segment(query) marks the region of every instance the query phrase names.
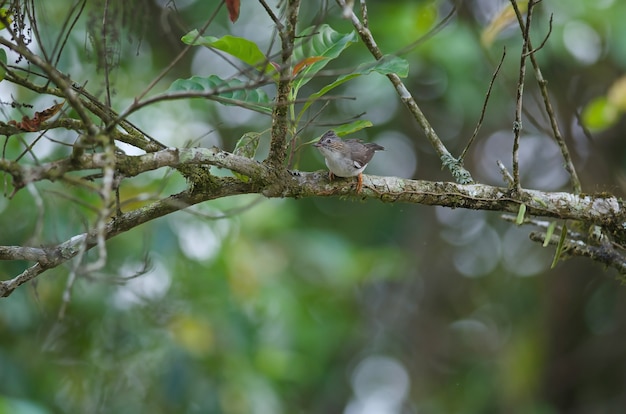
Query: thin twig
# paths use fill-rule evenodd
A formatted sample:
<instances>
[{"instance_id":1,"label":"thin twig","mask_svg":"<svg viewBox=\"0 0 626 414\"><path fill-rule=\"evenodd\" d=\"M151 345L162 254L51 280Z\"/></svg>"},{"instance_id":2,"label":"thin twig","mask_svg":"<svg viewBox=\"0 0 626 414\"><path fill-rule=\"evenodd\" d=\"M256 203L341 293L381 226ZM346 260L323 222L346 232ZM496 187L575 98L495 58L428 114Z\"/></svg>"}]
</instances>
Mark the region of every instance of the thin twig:
<instances>
[{"instance_id":1,"label":"thin twig","mask_svg":"<svg viewBox=\"0 0 626 414\"><path fill-rule=\"evenodd\" d=\"M107 40L108 35L107 30L108 22L109 0L105 0L102 22L101 34L102 38L103 61L104 69L104 81L106 94L105 98L105 102L106 106L111 107L111 102L110 79L110 69L108 57L109 53Z\"/></svg>"},{"instance_id":2,"label":"thin twig","mask_svg":"<svg viewBox=\"0 0 626 414\"><path fill-rule=\"evenodd\" d=\"M507 184L508 188L513 188L515 183L513 177L500 160L497 160L497 164L500 170L504 180Z\"/></svg>"},{"instance_id":3,"label":"thin twig","mask_svg":"<svg viewBox=\"0 0 626 414\"><path fill-rule=\"evenodd\" d=\"M281 23L279 19L265 1L266 0L259 0L260 3L265 10L268 15L272 20L274 22L275 26L278 31L282 31L284 28L283 24Z\"/></svg>"},{"instance_id":4,"label":"thin twig","mask_svg":"<svg viewBox=\"0 0 626 414\"><path fill-rule=\"evenodd\" d=\"M582 193L582 187L571 156L568 148L562 135L552 106L547 88L547 82L543 77L540 67L535 56L534 51L539 50L542 47L550 33L549 32L540 47L534 50L532 48L532 44L530 38L528 38L528 48L534 52L530 53L530 60L534 70L536 79L544 102L544 106L550 122L554 138L558 145L565 163L565 169L570 174L573 190L576 195ZM550 31L552 26L552 15L550 21ZM530 13L531 2L529 2L529 11Z\"/></svg>"},{"instance_id":5,"label":"thin twig","mask_svg":"<svg viewBox=\"0 0 626 414\"><path fill-rule=\"evenodd\" d=\"M50 62L50 59L46 50L46 48L42 40L40 31L38 25L34 5L35 2L33 0L29 3L25 3L25 9L31 24L32 31L43 56L46 62Z\"/></svg>"},{"instance_id":6,"label":"thin twig","mask_svg":"<svg viewBox=\"0 0 626 414\"><path fill-rule=\"evenodd\" d=\"M59 35L51 53L52 56L56 56L54 59L53 65L57 67L62 54L64 48L67 43L70 36L75 26L83 12L87 2L87 0L82 0L73 6L68 13L59 33ZM69 22L73 13L78 9L78 11L73 19L70 24ZM61 36L65 31L65 35L62 41Z\"/></svg>"},{"instance_id":7,"label":"thin twig","mask_svg":"<svg viewBox=\"0 0 626 414\"><path fill-rule=\"evenodd\" d=\"M549 21L549 28L547 33L543 40L539 46L535 48L533 48L527 52L527 55L531 55L534 54L543 48L547 42L552 32L553 26L553 16L551 13Z\"/></svg>"},{"instance_id":8,"label":"thin twig","mask_svg":"<svg viewBox=\"0 0 626 414\"><path fill-rule=\"evenodd\" d=\"M506 55L506 47L503 50L502 56L493 74L484 100L483 105L479 119L474 131L468 142L466 146L459 157L459 161L463 162L467 152L478 134L483 122L486 112L487 105L491 94L492 89L498 74L501 68Z\"/></svg>"},{"instance_id":9,"label":"thin twig","mask_svg":"<svg viewBox=\"0 0 626 414\"><path fill-rule=\"evenodd\" d=\"M523 37L522 49L520 55L520 63L519 76L517 86L516 103L515 118L513 127L514 138L512 156L513 168L514 190L517 194L521 194L521 189L519 165L519 144L522 128L522 119L523 97L526 68L526 51L529 50L529 32L534 0L529 0L526 18L526 24L523 23L523 18L518 6L516 0L510 0L519 22Z\"/></svg>"}]
</instances>

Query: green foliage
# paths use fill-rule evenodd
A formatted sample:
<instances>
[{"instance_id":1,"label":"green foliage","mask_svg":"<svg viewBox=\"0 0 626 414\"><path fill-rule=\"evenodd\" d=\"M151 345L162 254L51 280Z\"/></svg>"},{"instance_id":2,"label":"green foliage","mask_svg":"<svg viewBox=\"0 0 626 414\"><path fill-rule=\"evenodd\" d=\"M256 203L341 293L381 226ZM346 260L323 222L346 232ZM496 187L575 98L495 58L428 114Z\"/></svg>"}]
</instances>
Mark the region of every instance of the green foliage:
<instances>
[{"instance_id":1,"label":"green foliage","mask_svg":"<svg viewBox=\"0 0 626 414\"><path fill-rule=\"evenodd\" d=\"M311 57L319 57L324 58L306 66L304 69L299 71L293 85L294 91L294 95L297 95L299 90L308 82L333 59L337 58L345 49L357 41L357 34L353 31L346 34L342 34L334 30L328 24L324 24L320 26L312 26L307 28L300 32L298 36L304 40L294 49L293 58L295 62L299 62Z\"/></svg>"},{"instance_id":2,"label":"green foliage","mask_svg":"<svg viewBox=\"0 0 626 414\"><path fill-rule=\"evenodd\" d=\"M555 251L553 260L551 266L551 268L555 268L557 264L561 258L564 252L564 248L567 234L568 230L565 222L562 227L560 236L558 244Z\"/></svg>"},{"instance_id":3,"label":"green foliage","mask_svg":"<svg viewBox=\"0 0 626 414\"><path fill-rule=\"evenodd\" d=\"M604 96L599 98L595 99L586 106L583 115L583 119L586 126L594 130L601 130L614 125L618 121L620 113Z\"/></svg>"},{"instance_id":4,"label":"green foliage","mask_svg":"<svg viewBox=\"0 0 626 414\"><path fill-rule=\"evenodd\" d=\"M183 36L181 40L185 43L196 46L199 45L223 51L237 58L265 74L269 74L275 77L277 76L275 69L268 61L265 55L253 41L239 37L228 35L218 38L211 36L201 37L196 29Z\"/></svg>"},{"instance_id":5,"label":"green foliage","mask_svg":"<svg viewBox=\"0 0 626 414\"><path fill-rule=\"evenodd\" d=\"M5 8L0 8L0 30L5 29L8 25L12 23L12 13L9 9Z\"/></svg>"},{"instance_id":6,"label":"green foliage","mask_svg":"<svg viewBox=\"0 0 626 414\"><path fill-rule=\"evenodd\" d=\"M523 204L520 204L517 217L515 222L517 225L521 225L524 221L526 212L526 205L522 203Z\"/></svg>"},{"instance_id":7,"label":"green foliage","mask_svg":"<svg viewBox=\"0 0 626 414\"><path fill-rule=\"evenodd\" d=\"M549 225L546 231L545 241L544 239L543 247L547 247L548 246L553 234L556 227L557 223L556 221L552 221Z\"/></svg>"},{"instance_id":8,"label":"green foliage","mask_svg":"<svg viewBox=\"0 0 626 414\"><path fill-rule=\"evenodd\" d=\"M376 72L383 75L394 73L401 77L405 77L408 76L408 62L404 59L399 58L394 56L386 55L379 60L372 63L365 63L358 66L349 74L343 75L338 77L337 80L325 86L320 90L310 95L301 112L303 114L309 106L321 97L333 89L350 80L363 75L367 75L373 72Z\"/></svg>"},{"instance_id":9,"label":"green foliage","mask_svg":"<svg viewBox=\"0 0 626 414\"><path fill-rule=\"evenodd\" d=\"M343 51L357 40L355 32L343 34L336 31L326 24L305 28L298 36L302 41L298 42L293 53L293 59L296 63L293 68L294 79L292 87L292 102L296 102L300 90L331 61L340 56ZM238 105L261 112L271 113L268 97L261 88L253 89L237 79L226 81L212 74L207 78L195 76L190 79L178 79L170 86L169 91L203 92L210 95L210 98L227 105ZM276 80L278 75L273 66L253 41L228 35L221 38L200 36L198 30L193 30L181 38L184 43L195 46L199 45L220 50L233 56L254 67L263 74L268 74ZM349 74L341 75L334 81L309 96L296 117L295 114L295 103L290 104L290 111L294 127L298 125L310 106L331 90L354 78L374 72L384 75L394 73L401 77L408 77L408 62L404 59L394 56L387 55L372 63L363 63L352 70ZM343 134L355 132L366 127L371 126L371 122L364 120L340 126L335 129Z\"/></svg>"},{"instance_id":10,"label":"green foliage","mask_svg":"<svg viewBox=\"0 0 626 414\"><path fill-rule=\"evenodd\" d=\"M582 118L585 125L592 130L603 130L614 126L626 111L626 77L623 76L613 83L607 92L606 96L600 96L595 98L587 104L583 111Z\"/></svg>"}]
</instances>

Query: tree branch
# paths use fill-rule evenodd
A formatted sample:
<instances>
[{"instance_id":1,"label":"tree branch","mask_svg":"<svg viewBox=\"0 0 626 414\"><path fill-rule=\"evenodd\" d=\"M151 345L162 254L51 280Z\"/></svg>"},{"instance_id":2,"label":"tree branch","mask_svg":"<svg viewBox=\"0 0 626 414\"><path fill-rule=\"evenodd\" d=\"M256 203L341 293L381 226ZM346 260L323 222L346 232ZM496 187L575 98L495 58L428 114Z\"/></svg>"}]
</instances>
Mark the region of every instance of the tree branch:
<instances>
[{"instance_id":1,"label":"tree branch","mask_svg":"<svg viewBox=\"0 0 626 414\"><path fill-rule=\"evenodd\" d=\"M611 244L605 244L597 246L591 245L581 240L576 240L568 239L564 242L563 251L564 256L576 256L587 257L598 262L614 268L621 274L626 274L626 258L619 253ZM531 232L529 238L533 241L543 243L547 236L545 232ZM548 242L550 245L557 246L560 241L560 235L552 235Z\"/></svg>"},{"instance_id":2,"label":"tree branch","mask_svg":"<svg viewBox=\"0 0 626 414\"><path fill-rule=\"evenodd\" d=\"M231 195L242 194L251 192L251 185L235 179L227 178L222 178L218 190L211 193L188 190L155 202L145 207L128 212L109 220L105 227L104 236L107 240L154 219L202 202ZM88 250L97 245L98 230L93 230L89 233L84 233L73 237L65 242L53 247L45 249L45 259L39 261L14 278L0 282L0 297L9 296L16 288L38 276L46 270L56 267L72 259L83 249ZM28 253L23 250L19 253L21 257L6 259L6 255L10 250L5 247L0 259L7 260L24 260ZM36 253L33 258L37 257Z\"/></svg>"},{"instance_id":3,"label":"tree branch","mask_svg":"<svg viewBox=\"0 0 626 414\"><path fill-rule=\"evenodd\" d=\"M272 166L276 169L283 169L287 153L286 149L287 137L289 131L288 112L288 106L291 99L292 83L292 64L291 59L293 52L295 37L295 33L300 2L299 0L287 0L286 24L284 28L277 27L281 40L281 45L282 51L281 56L282 62L278 84L276 100L276 105L273 110L272 119L270 150L267 160L268 165Z\"/></svg>"}]
</instances>

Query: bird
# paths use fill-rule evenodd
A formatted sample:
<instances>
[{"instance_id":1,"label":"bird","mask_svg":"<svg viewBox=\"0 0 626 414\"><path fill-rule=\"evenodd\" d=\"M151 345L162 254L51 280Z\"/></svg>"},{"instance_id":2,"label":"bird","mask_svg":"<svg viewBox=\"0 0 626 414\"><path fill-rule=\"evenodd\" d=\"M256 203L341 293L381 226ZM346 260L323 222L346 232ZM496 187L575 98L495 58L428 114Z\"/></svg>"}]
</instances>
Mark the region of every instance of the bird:
<instances>
[{"instance_id":1,"label":"bird","mask_svg":"<svg viewBox=\"0 0 626 414\"><path fill-rule=\"evenodd\" d=\"M321 152L325 159L325 162L329 170L329 180L332 180L334 176L343 177L352 177L357 176L357 185L356 192L360 193L362 186L362 173L374 155L375 151L383 151L384 147L374 143L367 143L357 139L341 140L333 130L329 130L313 145Z\"/></svg>"}]
</instances>

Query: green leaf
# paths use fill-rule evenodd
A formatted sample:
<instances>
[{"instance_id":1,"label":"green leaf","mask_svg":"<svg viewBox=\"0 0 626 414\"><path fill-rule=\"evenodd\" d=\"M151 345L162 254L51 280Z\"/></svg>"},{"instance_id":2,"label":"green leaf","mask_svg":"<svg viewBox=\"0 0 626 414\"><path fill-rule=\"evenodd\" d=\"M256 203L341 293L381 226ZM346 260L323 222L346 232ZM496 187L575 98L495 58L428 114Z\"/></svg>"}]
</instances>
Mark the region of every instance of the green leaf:
<instances>
[{"instance_id":1,"label":"green leaf","mask_svg":"<svg viewBox=\"0 0 626 414\"><path fill-rule=\"evenodd\" d=\"M200 96L209 99L215 100L223 104L243 107L263 113L270 114L272 112L270 99L262 89L251 89L246 83L236 79L224 80L215 75L207 77L201 77L197 76L187 79L179 79L173 82L168 91L171 92L198 92Z\"/></svg>"},{"instance_id":2,"label":"green leaf","mask_svg":"<svg viewBox=\"0 0 626 414\"><path fill-rule=\"evenodd\" d=\"M526 205L524 204L520 204L517 217L516 219L516 223L517 225L521 225L523 223L526 211Z\"/></svg>"},{"instance_id":3,"label":"green leaf","mask_svg":"<svg viewBox=\"0 0 626 414\"><path fill-rule=\"evenodd\" d=\"M233 152L233 154L241 156L252 159L255 155L260 141L261 134L256 132L248 132L243 135L238 141ZM247 176L233 171L233 174L243 182L247 182L251 179Z\"/></svg>"},{"instance_id":4,"label":"green leaf","mask_svg":"<svg viewBox=\"0 0 626 414\"><path fill-rule=\"evenodd\" d=\"M340 76L336 81L324 87L318 92L311 95L305 104L301 112L303 113L313 103L320 97L324 95L331 90L344 83L354 78L374 72L384 75L394 73L401 77L407 77L409 65L407 60L391 55L385 55L380 60L359 65L352 73Z\"/></svg>"},{"instance_id":5,"label":"green leaf","mask_svg":"<svg viewBox=\"0 0 626 414\"><path fill-rule=\"evenodd\" d=\"M0 48L0 61L3 65L0 65L0 80L1 82L4 78L6 73L5 66L7 63L7 57L6 52L4 49Z\"/></svg>"},{"instance_id":6,"label":"green leaf","mask_svg":"<svg viewBox=\"0 0 626 414\"><path fill-rule=\"evenodd\" d=\"M552 221L549 226L548 224L548 228L546 231L546 237L543 242L543 247L547 247L550 242L550 238L551 240L553 233L554 235L554 230L556 227L556 221Z\"/></svg>"},{"instance_id":7,"label":"green leaf","mask_svg":"<svg viewBox=\"0 0 626 414\"><path fill-rule=\"evenodd\" d=\"M559 242L556 249L552 264L551 265L551 269L555 268L555 267L559 260L563 251L565 241L567 233L567 228L565 222L564 224L561 233L560 237Z\"/></svg>"},{"instance_id":8,"label":"green leaf","mask_svg":"<svg viewBox=\"0 0 626 414\"><path fill-rule=\"evenodd\" d=\"M373 125L371 121L367 120L359 120L348 124L344 124L335 128L334 129L335 133L340 137L354 133L366 128L372 127Z\"/></svg>"},{"instance_id":9,"label":"green leaf","mask_svg":"<svg viewBox=\"0 0 626 414\"><path fill-rule=\"evenodd\" d=\"M602 130L612 126L617 122L620 114L620 110L604 96L594 98L583 110L582 117L585 126L593 130Z\"/></svg>"},{"instance_id":10,"label":"green leaf","mask_svg":"<svg viewBox=\"0 0 626 414\"><path fill-rule=\"evenodd\" d=\"M1 8L0 11L0 30L6 28L5 22L6 23L11 24L12 22L12 14L10 10L6 8Z\"/></svg>"},{"instance_id":11,"label":"green leaf","mask_svg":"<svg viewBox=\"0 0 626 414\"><path fill-rule=\"evenodd\" d=\"M228 35L219 38L211 36L199 36L198 30L194 30L183 36L181 40L187 44L197 46L204 46L210 48L217 49L227 53L239 59L249 65L266 74L269 74L275 77L277 76L276 70L265 55L259 48L256 43L244 38Z\"/></svg>"},{"instance_id":12,"label":"green leaf","mask_svg":"<svg viewBox=\"0 0 626 414\"><path fill-rule=\"evenodd\" d=\"M545 238L543 243L543 247L547 247L556 227L556 221L554 221L550 223L547 229Z\"/></svg>"},{"instance_id":13,"label":"green leaf","mask_svg":"<svg viewBox=\"0 0 626 414\"><path fill-rule=\"evenodd\" d=\"M347 124L341 125L333 128L333 130L340 137L354 133L366 128L372 127L373 125L371 121L367 120L360 120ZM320 138L319 136L309 141L304 143L303 145L310 144L318 141Z\"/></svg>"},{"instance_id":14,"label":"green leaf","mask_svg":"<svg viewBox=\"0 0 626 414\"><path fill-rule=\"evenodd\" d=\"M347 34L343 34L336 31L326 24L318 26L312 26L303 30L298 36L300 43L294 50L293 57L295 64L313 56L325 58L311 64L307 66L299 72L294 84L294 90L297 95L297 91L332 60L337 57L349 46L357 41L357 34L353 31Z\"/></svg>"}]
</instances>

